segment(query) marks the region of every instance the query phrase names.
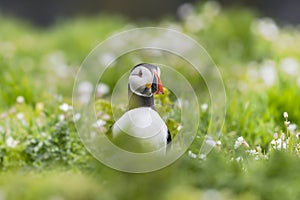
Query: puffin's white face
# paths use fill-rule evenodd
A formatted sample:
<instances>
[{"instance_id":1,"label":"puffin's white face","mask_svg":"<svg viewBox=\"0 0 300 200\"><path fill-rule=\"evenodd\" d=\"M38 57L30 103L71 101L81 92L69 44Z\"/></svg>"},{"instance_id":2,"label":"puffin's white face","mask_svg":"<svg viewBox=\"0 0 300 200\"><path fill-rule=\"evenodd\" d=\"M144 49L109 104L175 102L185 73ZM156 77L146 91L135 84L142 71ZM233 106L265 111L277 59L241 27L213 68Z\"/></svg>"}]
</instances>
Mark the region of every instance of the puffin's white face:
<instances>
[{"instance_id":1,"label":"puffin's white face","mask_svg":"<svg viewBox=\"0 0 300 200\"><path fill-rule=\"evenodd\" d=\"M154 73L147 68L141 65L133 69L129 77L129 86L131 91L136 94L142 96L152 96L151 88L154 77Z\"/></svg>"}]
</instances>

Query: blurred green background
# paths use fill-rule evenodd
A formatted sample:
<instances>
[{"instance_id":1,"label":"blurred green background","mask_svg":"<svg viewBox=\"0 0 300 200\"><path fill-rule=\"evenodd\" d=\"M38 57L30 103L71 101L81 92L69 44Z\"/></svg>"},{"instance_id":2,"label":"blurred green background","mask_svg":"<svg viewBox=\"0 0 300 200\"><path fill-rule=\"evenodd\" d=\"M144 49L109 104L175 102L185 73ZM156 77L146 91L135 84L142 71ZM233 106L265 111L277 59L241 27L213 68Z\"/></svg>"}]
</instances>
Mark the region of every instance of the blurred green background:
<instances>
[{"instance_id":1,"label":"blurred green background","mask_svg":"<svg viewBox=\"0 0 300 200\"><path fill-rule=\"evenodd\" d=\"M260 11L260 6L247 7L232 3L209 1L190 4L179 1L170 7L166 15L160 14L158 18L152 18L150 14L140 15L141 20L134 20L118 13L118 9L114 12L104 11L99 14L95 11L92 16L70 15L65 19L62 14L47 21L31 20L10 10L4 10L9 3L5 1L1 4L0 32L0 199L300 199L299 150L300 100L300 30L296 16L291 18ZM200 107L200 126L195 139L189 150L177 161L170 166L158 171L145 174L129 174L116 171L103 165L92 157L83 146L75 129L71 106L74 78L83 60L94 47L110 35L132 28L145 26L154 26L174 29L183 32L200 43L212 57L222 74L227 94L227 114L221 137L217 141L210 139L214 149L206 158L198 154L206 133L210 117L210 105L209 96L203 95ZM107 101L115 83L113 76L99 85L98 94L102 99L97 104L101 119L106 121L106 129L111 123L111 109ZM201 89L205 87L203 81L196 79L182 66L177 68L188 77L201 96ZM172 110L177 105L166 95L156 100L166 106L160 110L164 116L164 111ZM175 114L168 120L168 125L175 130L179 127ZM83 97L94 88L87 83L82 88ZM131 66L134 60L125 60L121 61ZM289 116L285 119L282 112L287 112ZM290 121L289 125L284 124L286 120ZM33 1L25 1L30 5ZM290 14L297 15L290 10Z\"/></svg>"}]
</instances>

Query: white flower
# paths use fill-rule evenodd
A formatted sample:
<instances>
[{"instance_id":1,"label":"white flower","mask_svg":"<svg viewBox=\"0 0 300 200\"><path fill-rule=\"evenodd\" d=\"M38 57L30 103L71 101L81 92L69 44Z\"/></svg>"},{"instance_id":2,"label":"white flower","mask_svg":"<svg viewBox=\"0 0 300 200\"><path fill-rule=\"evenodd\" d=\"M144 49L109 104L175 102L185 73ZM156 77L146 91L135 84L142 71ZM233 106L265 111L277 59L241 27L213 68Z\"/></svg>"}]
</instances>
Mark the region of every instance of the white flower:
<instances>
[{"instance_id":1,"label":"white flower","mask_svg":"<svg viewBox=\"0 0 300 200\"><path fill-rule=\"evenodd\" d=\"M16 146L18 143L18 141L14 140L10 135L6 140L6 145L12 148L16 147Z\"/></svg>"},{"instance_id":2,"label":"white flower","mask_svg":"<svg viewBox=\"0 0 300 200\"><path fill-rule=\"evenodd\" d=\"M286 58L281 61L281 69L285 72L290 75L294 75L298 73L299 69L299 63L293 58Z\"/></svg>"},{"instance_id":3,"label":"white flower","mask_svg":"<svg viewBox=\"0 0 300 200\"><path fill-rule=\"evenodd\" d=\"M275 82L276 78L276 74L275 65L274 61L265 61L265 63L261 66L260 71L260 75L263 80L267 86L272 86Z\"/></svg>"},{"instance_id":4,"label":"white flower","mask_svg":"<svg viewBox=\"0 0 300 200\"><path fill-rule=\"evenodd\" d=\"M208 104L205 103L201 105L201 107L202 111L206 111L208 107Z\"/></svg>"},{"instance_id":5,"label":"white flower","mask_svg":"<svg viewBox=\"0 0 300 200\"><path fill-rule=\"evenodd\" d=\"M291 124L288 126L288 130L292 132L293 132L297 129L297 125L295 124Z\"/></svg>"},{"instance_id":6,"label":"white flower","mask_svg":"<svg viewBox=\"0 0 300 200\"><path fill-rule=\"evenodd\" d=\"M266 18L258 20L254 26L251 27L253 27L253 31L259 34L263 37L268 40L273 40L277 38L279 31L279 30L276 24L272 19L268 18Z\"/></svg>"},{"instance_id":7,"label":"white flower","mask_svg":"<svg viewBox=\"0 0 300 200\"><path fill-rule=\"evenodd\" d=\"M182 100L179 98L178 98L175 103L176 106L181 109L182 107Z\"/></svg>"},{"instance_id":8,"label":"white flower","mask_svg":"<svg viewBox=\"0 0 300 200\"><path fill-rule=\"evenodd\" d=\"M185 3L183 4L178 7L177 14L180 19L183 20L187 19L187 17L193 14L194 14L195 10L194 11L194 6L190 3Z\"/></svg>"},{"instance_id":9,"label":"white flower","mask_svg":"<svg viewBox=\"0 0 300 200\"><path fill-rule=\"evenodd\" d=\"M282 132L280 138L283 142L285 139L285 134L283 133Z\"/></svg>"},{"instance_id":10,"label":"white flower","mask_svg":"<svg viewBox=\"0 0 300 200\"><path fill-rule=\"evenodd\" d=\"M112 63L116 58L116 56L114 54L110 53L104 53L106 54L101 54L98 59L100 63L106 67L107 66L111 64L112 64Z\"/></svg>"},{"instance_id":11,"label":"white flower","mask_svg":"<svg viewBox=\"0 0 300 200\"><path fill-rule=\"evenodd\" d=\"M273 136L276 141L278 138L278 133L276 131Z\"/></svg>"},{"instance_id":12,"label":"white flower","mask_svg":"<svg viewBox=\"0 0 300 200\"><path fill-rule=\"evenodd\" d=\"M188 152L188 156L195 159L196 157L197 159L197 155L190 150Z\"/></svg>"},{"instance_id":13,"label":"white flower","mask_svg":"<svg viewBox=\"0 0 300 200\"><path fill-rule=\"evenodd\" d=\"M90 99L91 95L93 91L93 86L91 82L87 81L82 81L84 82L80 82L77 88L77 92L79 96L79 101L82 103L88 103Z\"/></svg>"},{"instance_id":14,"label":"white flower","mask_svg":"<svg viewBox=\"0 0 300 200\"><path fill-rule=\"evenodd\" d=\"M286 112L283 113L284 118L288 118L288 113Z\"/></svg>"},{"instance_id":15,"label":"white flower","mask_svg":"<svg viewBox=\"0 0 300 200\"><path fill-rule=\"evenodd\" d=\"M81 118L81 114L80 113L76 113L74 116L74 120L75 122L79 120Z\"/></svg>"},{"instance_id":16,"label":"white flower","mask_svg":"<svg viewBox=\"0 0 300 200\"><path fill-rule=\"evenodd\" d=\"M215 1L209 1L205 2L205 3L203 7L204 8L204 12L203 10L205 16L208 17L213 17L217 16L220 12L221 10L221 6L219 2Z\"/></svg>"},{"instance_id":17,"label":"white flower","mask_svg":"<svg viewBox=\"0 0 300 200\"><path fill-rule=\"evenodd\" d=\"M16 118L21 121L22 125L26 126L27 125L27 121L25 120L24 113L20 112L16 114Z\"/></svg>"},{"instance_id":18,"label":"white flower","mask_svg":"<svg viewBox=\"0 0 300 200\"><path fill-rule=\"evenodd\" d=\"M101 119L97 120L92 126L95 128L99 128L103 127L106 123L107 122Z\"/></svg>"},{"instance_id":19,"label":"white flower","mask_svg":"<svg viewBox=\"0 0 300 200\"><path fill-rule=\"evenodd\" d=\"M181 125L182 124L178 125L177 130L178 131L179 131L184 127Z\"/></svg>"},{"instance_id":20,"label":"white flower","mask_svg":"<svg viewBox=\"0 0 300 200\"><path fill-rule=\"evenodd\" d=\"M60 114L58 118L59 118L59 122L60 120L61 122L65 120L65 116L62 114Z\"/></svg>"},{"instance_id":21,"label":"white flower","mask_svg":"<svg viewBox=\"0 0 300 200\"><path fill-rule=\"evenodd\" d=\"M243 140L243 137L240 137L235 141L234 148L235 149L239 148L242 144Z\"/></svg>"},{"instance_id":22,"label":"white flower","mask_svg":"<svg viewBox=\"0 0 300 200\"><path fill-rule=\"evenodd\" d=\"M243 161L243 158L239 156L239 157L236 158L236 161L239 162Z\"/></svg>"},{"instance_id":23,"label":"white flower","mask_svg":"<svg viewBox=\"0 0 300 200\"><path fill-rule=\"evenodd\" d=\"M185 26L188 31L193 32L197 32L204 28L203 18L202 20L201 16L194 15L190 15L190 17L189 15L185 21Z\"/></svg>"},{"instance_id":24,"label":"white flower","mask_svg":"<svg viewBox=\"0 0 300 200\"><path fill-rule=\"evenodd\" d=\"M71 106L66 103L64 103L60 105L59 108L61 110L65 112L70 111L68 110L72 110L72 106Z\"/></svg>"},{"instance_id":25,"label":"white flower","mask_svg":"<svg viewBox=\"0 0 300 200\"><path fill-rule=\"evenodd\" d=\"M70 73L70 69L68 65L66 63L65 56L63 52L61 51L57 51L52 53L47 56L47 65L50 66L57 75L63 78L67 77Z\"/></svg>"},{"instance_id":26,"label":"white flower","mask_svg":"<svg viewBox=\"0 0 300 200\"><path fill-rule=\"evenodd\" d=\"M206 159L206 155L204 154L199 154L199 156L198 157L203 160L205 160Z\"/></svg>"},{"instance_id":27,"label":"white flower","mask_svg":"<svg viewBox=\"0 0 300 200\"><path fill-rule=\"evenodd\" d=\"M108 93L109 93L110 89L109 86L103 83L100 83L97 85L96 94L99 98L100 97Z\"/></svg>"},{"instance_id":28,"label":"white flower","mask_svg":"<svg viewBox=\"0 0 300 200\"><path fill-rule=\"evenodd\" d=\"M249 147L249 145L248 144L242 136L240 136L240 138L239 136L235 142L234 146L234 150L235 149L239 148L242 144L243 145L247 147Z\"/></svg>"},{"instance_id":29,"label":"white flower","mask_svg":"<svg viewBox=\"0 0 300 200\"><path fill-rule=\"evenodd\" d=\"M93 90L93 86L91 82L87 81L83 81L79 83L77 88L77 92L80 94L86 94L86 93L90 94Z\"/></svg>"},{"instance_id":30,"label":"white flower","mask_svg":"<svg viewBox=\"0 0 300 200\"><path fill-rule=\"evenodd\" d=\"M20 112L21 113L17 113L16 118L20 120L24 120L24 113Z\"/></svg>"},{"instance_id":31,"label":"white flower","mask_svg":"<svg viewBox=\"0 0 300 200\"><path fill-rule=\"evenodd\" d=\"M255 150L250 150L252 149L245 151L251 155L257 155L259 153Z\"/></svg>"},{"instance_id":32,"label":"white flower","mask_svg":"<svg viewBox=\"0 0 300 200\"><path fill-rule=\"evenodd\" d=\"M281 138L280 138L276 140L272 140L271 142L271 146L275 149L279 150L281 149L285 149L287 148L287 144L285 140L284 142L284 137L283 139Z\"/></svg>"},{"instance_id":33,"label":"white flower","mask_svg":"<svg viewBox=\"0 0 300 200\"><path fill-rule=\"evenodd\" d=\"M47 133L45 132L41 132L41 135L44 137L48 136L47 135Z\"/></svg>"},{"instance_id":34,"label":"white flower","mask_svg":"<svg viewBox=\"0 0 300 200\"><path fill-rule=\"evenodd\" d=\"M205 143L209 145L209 146L213 146L212 147L216 145L216 141L210 136L207 135L205 139Z\"/></svg>"},{"instance_id":35,"label":"white flower","mask_svg":"<svg viewBox=\"0 0 300 200\"><path fill-rule=\"evenodd\" d=\"M23 96L19 96L16 98L16 102L20 104L24 103L25 100Z\"/></svg>"}]
</instances>

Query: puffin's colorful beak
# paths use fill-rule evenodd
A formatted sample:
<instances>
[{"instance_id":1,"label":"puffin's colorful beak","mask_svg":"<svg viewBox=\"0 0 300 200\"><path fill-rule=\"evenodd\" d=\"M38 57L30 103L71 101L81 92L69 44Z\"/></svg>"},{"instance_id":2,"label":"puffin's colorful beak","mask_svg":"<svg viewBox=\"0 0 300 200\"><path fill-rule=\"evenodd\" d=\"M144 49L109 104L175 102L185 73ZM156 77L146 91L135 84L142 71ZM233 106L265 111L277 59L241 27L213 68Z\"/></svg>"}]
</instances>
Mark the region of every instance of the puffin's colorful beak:
<instances>
[{"instance_id":1,"label":"puffin's colorful beak","mask_svg":"<svg viewBox=\"0 0 300 200\"><path fill-rule=\"evenodd\" d=\"M158 74L156 72L155 75L157 79L157 83L158 87L156 92L154 93L157 94L164 94L164 91L161 80Z\"/></svg>"}]
</instances>

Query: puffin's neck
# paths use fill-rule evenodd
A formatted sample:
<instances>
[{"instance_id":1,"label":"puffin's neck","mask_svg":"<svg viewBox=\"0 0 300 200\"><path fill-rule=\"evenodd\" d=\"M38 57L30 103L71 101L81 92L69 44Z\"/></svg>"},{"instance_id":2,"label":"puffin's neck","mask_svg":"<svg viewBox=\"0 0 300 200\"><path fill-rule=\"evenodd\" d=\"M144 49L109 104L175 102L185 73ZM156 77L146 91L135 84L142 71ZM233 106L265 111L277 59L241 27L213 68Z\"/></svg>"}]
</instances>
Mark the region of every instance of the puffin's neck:
<instances>
[{"instance_id":1,"label":"puffin's neck","mask_svg":"<svg viewBox=\"0 0 300 200\"><path fill-rule=\"evenodd\" d=\"M156 110L154 106L154 100L153 95L150 97L139 96L139 95L132 93L130 89L128 91L128 98L129 102L128 107L129 110L136 108L143 107L150 107L154 110Z\"/></svg>"}]
</instances>

